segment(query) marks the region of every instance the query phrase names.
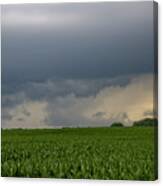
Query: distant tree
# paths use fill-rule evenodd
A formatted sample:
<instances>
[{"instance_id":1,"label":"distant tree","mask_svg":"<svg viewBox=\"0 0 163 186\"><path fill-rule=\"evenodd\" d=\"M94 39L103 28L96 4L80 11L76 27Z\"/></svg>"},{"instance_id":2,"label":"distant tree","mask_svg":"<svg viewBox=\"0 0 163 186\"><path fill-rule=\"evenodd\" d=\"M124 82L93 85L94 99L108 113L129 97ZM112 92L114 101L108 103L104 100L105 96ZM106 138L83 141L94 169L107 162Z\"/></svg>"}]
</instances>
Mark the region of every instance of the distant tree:
<instances>
[{"instance_id":1,"label":"distant tree","mask_svg":"<svg viewBox=\"0 0 163 186\"><path fill-rule=\"evenodd\" d=\"M133 124L133 126L157 126L158 122L159 121L155 118L151 119L153 118L145 118L145 119L137 121L136 120Z\"/></svg>"},{"instance_id":2,"label":"distant tree","mask_svg":"<svg viewBox=\"0 0 163 186\"><path fill-rule=\"evenodd\" d=\"M123 127L123 124L119 122L118 123L114 123L110 126L113 127Z\"/></svg>"}]
</instances>

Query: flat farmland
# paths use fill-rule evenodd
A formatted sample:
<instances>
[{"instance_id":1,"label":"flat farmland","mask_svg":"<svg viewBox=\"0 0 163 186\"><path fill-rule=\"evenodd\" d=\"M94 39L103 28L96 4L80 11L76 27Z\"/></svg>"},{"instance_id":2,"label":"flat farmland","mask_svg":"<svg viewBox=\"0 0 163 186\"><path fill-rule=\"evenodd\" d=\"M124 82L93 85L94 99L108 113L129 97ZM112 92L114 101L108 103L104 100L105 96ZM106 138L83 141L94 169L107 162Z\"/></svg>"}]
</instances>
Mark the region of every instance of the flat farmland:
<instances>
[{"instance_id":1,"label":"flat farmland","mask_svg":"<svg viewBox=\"0 0 163 186\"><path fill-rule=\"evenodd\" d=\"M157 159L155 150L154 137L155 139L154 127L121 127L109 128L102 127L104 128L74 128L52 129L2 129L1 166L1 173L3 177L28 177L51 178L87 179L92 179L131 180L156 180L156 163L155 159Z\"/></svg>"}]
</instances>

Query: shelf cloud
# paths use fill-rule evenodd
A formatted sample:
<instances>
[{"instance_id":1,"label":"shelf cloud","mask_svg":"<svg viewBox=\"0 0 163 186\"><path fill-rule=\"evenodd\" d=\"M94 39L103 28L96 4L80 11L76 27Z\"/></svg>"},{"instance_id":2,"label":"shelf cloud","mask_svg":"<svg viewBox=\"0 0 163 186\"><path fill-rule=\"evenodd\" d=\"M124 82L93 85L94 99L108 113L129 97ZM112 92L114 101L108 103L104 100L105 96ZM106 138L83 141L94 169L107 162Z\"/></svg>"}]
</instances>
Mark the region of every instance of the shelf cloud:
<instances>
[{"instance_id":1,"label":"shelf cloud","mask_svg":"<svg viewBox=\"0 0 163 186\"><path fill-rule=\"evenodd\" d=\"M31 90L38 89L42 94L38 100L37 98L37 92L33 91L33 95L24 93L23 99L17 100L24 92L19 92L2 99L8 103L4 103L4 109L2 111L3 127L24 127L28 128L42 127L51 127L66 126L70 127L81 126L79 127L88 126L110 126L114 122L123 122L127 126L132 125L133 121L145 118L148 114L148 117L153 117L152 113L153 107L153 74L142 74L142 75L130 77L127 83L122 85L112 84L98 87L98 84L105 82L104 80L93 82L93 85L96 85L96 89L94 86L94 92L88 91L86 87L92 87L92 82L88 80L81 83L75 86L76 82L72 80L70 82L66 79L64 83L57 87L54 82L46 82L44 85L44 89L36 84L31 86ZM72 91L63 91L67 82L69 84L65 87L70 89ZM70 84L75 85L72 87L77 89L72 90ZM79 89L83 94L78 94ZM23 122L20 120L17 118L23 118ZM13 105L11 108L10 104Z\"/></svg>"}]
</instances>

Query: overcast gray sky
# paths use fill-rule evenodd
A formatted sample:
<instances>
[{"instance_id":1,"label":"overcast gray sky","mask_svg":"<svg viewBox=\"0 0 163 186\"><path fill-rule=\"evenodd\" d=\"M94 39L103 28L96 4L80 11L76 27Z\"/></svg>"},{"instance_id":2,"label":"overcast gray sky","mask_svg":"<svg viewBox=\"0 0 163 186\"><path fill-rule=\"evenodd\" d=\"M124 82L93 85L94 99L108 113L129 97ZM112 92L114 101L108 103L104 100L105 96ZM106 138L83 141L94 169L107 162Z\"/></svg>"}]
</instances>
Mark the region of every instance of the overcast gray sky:
<instances>
[{"instance_id":1,"label":"overcast gray sky","mask_svg":"<svg viewBox=\"0 0 163 186\"><path fill-rule=\"evenodd\" d=\"M153 2L129 2L83 3L41 4L3 5L2 8L2 127L21 127L26 128L49 127L72 126L94 126L109 125L113 122L118 121L122 121L128 126L135 120L147 117L152 117L153 103L153 73L154 69L153 40Z\"/></svg>"}]
</instances>

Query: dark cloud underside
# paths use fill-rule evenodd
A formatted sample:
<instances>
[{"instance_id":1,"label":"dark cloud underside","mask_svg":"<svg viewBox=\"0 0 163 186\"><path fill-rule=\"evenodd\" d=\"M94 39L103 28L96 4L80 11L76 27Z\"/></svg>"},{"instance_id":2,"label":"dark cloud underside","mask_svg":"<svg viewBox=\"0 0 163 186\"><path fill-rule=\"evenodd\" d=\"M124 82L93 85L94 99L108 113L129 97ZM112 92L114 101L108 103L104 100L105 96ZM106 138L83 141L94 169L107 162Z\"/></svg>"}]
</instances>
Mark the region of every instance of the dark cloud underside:
<instances>
[{"instance_id":1,"label":"dark cloud underside","mask_svg":"<svg viewBox=\"0 0 163 186\"><path fill-rule=\"evenodd\" d=\"M2 7L2 83L10 83L15 84L24 83L30 81L43 81L52 77L69 78L86 78L109 77L130 74L134 74L147 72L151 72L153 68L153 56L152 39L153 35L152 14L152 2L130 2L125 3L98 3L93 4L89 3L77 4L22 5L6 5Z\"/></svg>"}]
</instances>

